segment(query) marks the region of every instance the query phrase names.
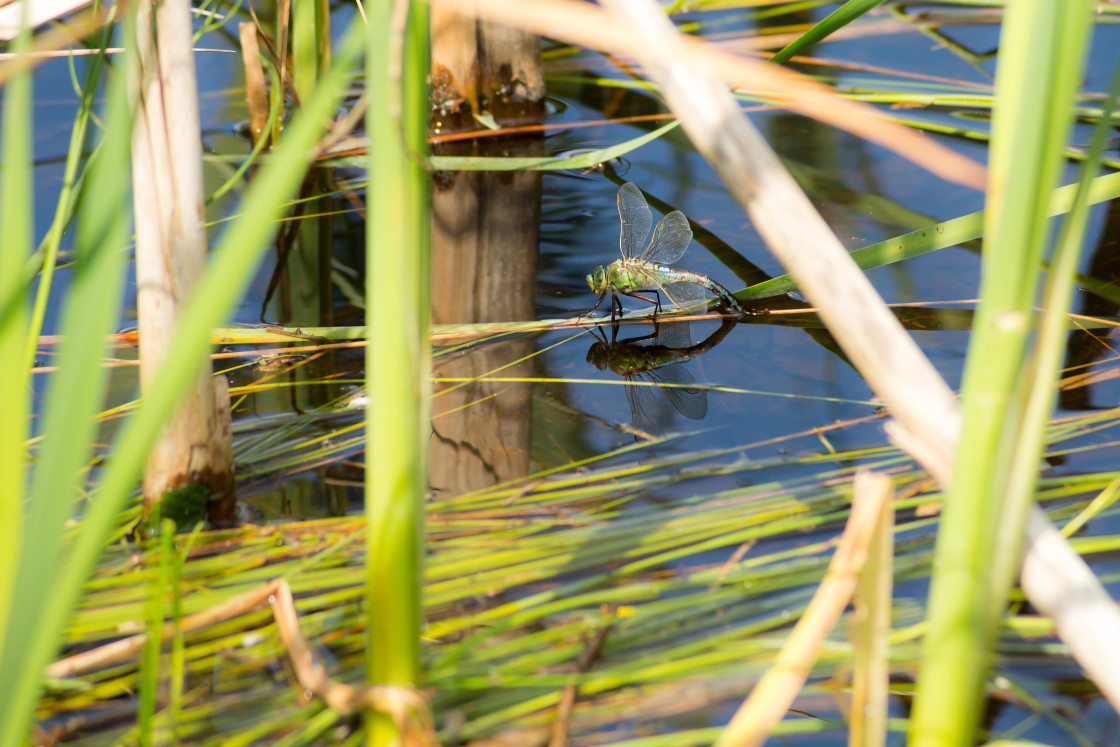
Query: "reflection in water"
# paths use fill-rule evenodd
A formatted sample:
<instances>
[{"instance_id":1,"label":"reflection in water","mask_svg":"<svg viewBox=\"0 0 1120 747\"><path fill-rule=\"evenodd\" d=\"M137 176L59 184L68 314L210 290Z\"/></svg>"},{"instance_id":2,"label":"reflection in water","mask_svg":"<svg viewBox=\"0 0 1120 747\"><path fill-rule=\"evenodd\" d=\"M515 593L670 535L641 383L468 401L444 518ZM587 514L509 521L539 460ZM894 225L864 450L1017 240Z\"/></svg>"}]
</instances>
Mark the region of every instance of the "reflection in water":
<instances>
[{"instance_id":1,"label":"reflection in water","mask_svg":"<svg viewBox=\"0 0 1120 747\"><path fill-rule=\"evenodd\" d=\"M737 322L737 318L726 318L716 331L700 343L692 345L689 323L685 321L655 324L655 334L642 337L616 340L618 325L612 325L612 336L610 342L598 327L601 339L592 344L585 359L601 370L609 369L626 379L629 385L625 388L632 415L632 425L636 439L658 437L665 431L665 410L656 391L660 391L678 413L693 420L701 420L707 415L707 390L693 386L696 381L682 364L708 351L723 340ZM646 345L636 344L651 339L651 343Z\"/></svg>"},{"instance_id":2,"label":"reflection in water","mask_svg":"<svg viewBox=\"0 0 1120 747\"><path fill-rule=\"evenodd\" d=\"M1115 287L1120 279L1120 203L1114 200L1108 202L1104 227L1088 268L1088 275L1108 287ZM1113 346L1108 339L1108 330L1073 329L1070 333L1067 344L1066 372L1074 377L1085 374L1093 364L1103 358L1114 354ZM1093 387L1090 377L1076 379L1061 387L1059 405L1066 410L1077 411L1095 409L1092 399ZM1109 317L1117 314L1120 306L1115 297L1107 298L1088 292L1083 295L1078 313L1087 316Z\"/></svg>"},{"instance_id":3,"label":"reflection in water","mask_svg":"<svg viewBox=\"0 0 1120 747\"><path fill-rule=\"evenodd\" d=\"M541 185L539 172L502 173L463 172L439 174L433 192L432 235L432 321L436 324L522 321L535 318L536 277ZM476 382L435 386L432 407L433 415L430 448L430 484L435 495L458 495L519 477L528 473L532 393L532 339L523 338L474 348L465 355L437 357L434 367L437 377L479 378L500 368L508 378L524 378L524 382ZM531 141L518 154L533 155L544 146Z\"/></svg>"}]
</instances>

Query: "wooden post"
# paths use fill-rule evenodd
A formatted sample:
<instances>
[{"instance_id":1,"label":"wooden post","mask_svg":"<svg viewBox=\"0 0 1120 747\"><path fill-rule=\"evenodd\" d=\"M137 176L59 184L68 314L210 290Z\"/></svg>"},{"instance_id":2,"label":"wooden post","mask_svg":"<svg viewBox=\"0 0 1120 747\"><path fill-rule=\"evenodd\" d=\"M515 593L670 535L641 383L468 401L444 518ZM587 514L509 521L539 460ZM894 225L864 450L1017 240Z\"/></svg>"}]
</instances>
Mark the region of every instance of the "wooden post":
<instances>
[{"instance_id":1,"label":"wooden post","mask_svg":"<svg viewBox=\"0 0 1120 747\"><path fill-rule=\"evenodd\" d=\"M432 199L432 317L434 324L528 320L534 317L541 186L540 172L487 173L477 172L445 172L435 175ZM462 16L435 6L431 12L433 128L442 132L479 128L474 116L489 113L499 125L539 124L543 117L544 90L539 37ZM439 399L439 410L432 426L430 478L433 491L452 495L481 488L528 473L532 388L526 383L481 384L456 388ZM483 348L464 358L438 364L440 375L472 377L530 354L532 342L517 340ZM543 155L543 136L536 134L462 141L435 147L441 155ZM532 363L527 361L505 372L514 377L531 375Z\"/></svg>"}]
</instances>

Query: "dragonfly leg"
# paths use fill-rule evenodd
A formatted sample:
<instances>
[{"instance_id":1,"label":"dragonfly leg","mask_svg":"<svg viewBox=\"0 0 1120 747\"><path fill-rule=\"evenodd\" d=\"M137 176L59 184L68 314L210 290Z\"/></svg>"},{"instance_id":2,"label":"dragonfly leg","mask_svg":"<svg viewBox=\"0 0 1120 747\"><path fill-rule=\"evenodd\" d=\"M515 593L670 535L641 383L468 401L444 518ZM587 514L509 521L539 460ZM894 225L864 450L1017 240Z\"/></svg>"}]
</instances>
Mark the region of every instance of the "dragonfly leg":
<instances>
[{"instance_id":1,"label":"dragonfly leg","mask_svg":"<svg viewBox=\"0 0 1120 747\"><path fill-rule=\"evenodd\" d=\"M620 344L631 344L651 339L655 339L658 335L659 327L659 323L655 320L653 324L654 329L653 333L645 335L630 338L626 338L620 341L616 341ZM615 329L617 333L617 324Z\"/></svg>"},{"instance_id":2,"label":"dragonfly leg","mask_svg":"<svg viewBox=\"0 0 1120 747\"><path fill-rule=\"evenodd\" d=\"M613 293L610 296L610 324L614 324L617 318L623 315L623 302L619 300L617 293Z\"/></svg>"},{"instance_id":3,"label":"dragonfly leg","mask_svg":"<svg viewBox=\"0 0 1120 747\"><path fill-rule=\"evenodd\" d=\"M580 319L590 316L596 309L601 303L608 294L609 293L604 292L599 298L594 306L590 309L579 316Z\"/></svg>"},{"instance_id":4,"label":"dragonfly leg","mask_svg":"<svg viewBox=\"0 0 1120 747\"><path fill-rule=\"evenodd\" d=\"M625 293L623 294L655 305L654 318L661 310L660 294L655 290L653 292L657 298L652 298L646 295L642 295L641 293L633 293L631 292Z\"/></svg>"}]
</instances>

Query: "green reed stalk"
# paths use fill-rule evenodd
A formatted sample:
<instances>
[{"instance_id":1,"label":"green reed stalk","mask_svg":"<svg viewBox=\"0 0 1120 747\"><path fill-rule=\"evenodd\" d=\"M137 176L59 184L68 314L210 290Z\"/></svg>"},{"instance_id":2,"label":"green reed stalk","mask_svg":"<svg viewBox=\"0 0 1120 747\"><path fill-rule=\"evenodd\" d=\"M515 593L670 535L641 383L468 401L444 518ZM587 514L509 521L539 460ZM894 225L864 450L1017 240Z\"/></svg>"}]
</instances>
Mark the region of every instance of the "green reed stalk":
<instances>
[{"instance_id":1,"label":"green reed stalk","mask_svg":"<svg viewBox=\"0 0 1120 747\"><path fill-rule=\"evenodd\" d=\"M20 611L3 631L0 670L0 744L18 743L25 735L41 685L42 669L52 653L70 606L51 615L43 611L67 579L62 559L66 549L66 521L73 516L75 501L83 484L96 428L96 415L103 403L108 374L100 364L107 349L107 336L117 324L124 284L129 217L127 193L130 116L123 76L116 72L108 80L104 117L107 133L90 168L89 179L99 187L83 194L74 237L76 268L63 309L60 328L67 339L59 350L58 371L51 377L39 432L45 437L36 457L28 494L25 486L18 487L16 519L3 525L20 533L22 544L16 542L17 566L0 574L15 583L11 605L0 604L0 608ZM36 639L48 630L56 631L48 645L35 646ZM5 247L11 242L12 221L5 219ZM18 401L27 381L10 392ZM6 489L21 480L5 477ZM26 424L27 412L17 405L20 415ZM21 273L0 273L5 279Z\"/></svg>"},{"instance_id":2,"label":"green reed stalk","mask_svg":"<svg viewBox=\"0 0 1120 747\"><path fill-rule=\"evenodd\" d=\"M141 747L147 747L153 744L153 732L159 686L160 662L163 645L162 633L166 612L168 593L178 593L173 587L175 555L174 539L176 527L174 521L165 519L160 522L160 536L158 541L160 546L158 567L152 574L148 584L147 615L147 640L144 644L141 655L139 676L140 686L139 691L140 699L137 722L137 736Z\"/></svg>"},{"instance_id":3,"label":"green reed stalk","mask_svg":"<svg viewBox=\"0 0 1120 747\"><path fill-rule=\"evenodd\" d=\"M419 684L420 589L423 578L423 503L427 486L427 440L429 432L429 279L428 178L417 163L425 152L426 108L427 16L418 4L412 4L404 31L403 65L391 40L401 36L403 18L393 12L396 4L383 0L368 7L367 91L370 98L367 124L370 140L367 240L367 326L378 329L378 344L367 346L366 364L369 405L366 409L367 445L366 460L367 570L366 593L368 624L367 671L370 682L407 686ZM373 712L367 716L367 745L386 745L398 739L390 718Z\"/></svg>"},{"instance_id":4,"label":"green reed stalk","mask_svg":"<svg viewBox=\"0 0 1120 747\"><path fill-rule=\"evenodd\" d=\"M41 262L39 281L26 341L27 366L32 365L46 312L59 250L63 236L73 216L79 168L83 162L89 124L101 77L104 54L94 54L87 58L86 73L81 89L78 109L72 129L60 194L56 204L54 219L38 251L37 263ZM106 27L99 40L102 48L107 47L111 38L112 27Z\"/></svg>"},{"instance_id":5,"label":"green reed stalk","mask_svg":"<svg viewBox=\"0 0 1120 747\"><path fill-rule=\"evenodd\" d=\"M23 353L28 319L23 267L31 251L33 218L32 209L32 74L26 71L8 83L5 93L0 129L3 139L0 149L3 166L0 187L0 223L5 229L0 245L0 362L0 391L5 392L5 403L0 409L0 574L0 641L4 640L9 622L22 545L22 505L26 475L26 446L31 362ZM30 31L24 30L11 49L17 54L25 52L30 40Z\"/></svg>"},{"instance_id":6,"label":"green reed stalk","mask_svg":"<svg viewBox=\"0 0 1120 747\"><path fill-rule=\"evenodd\" d=\"M99 483L96 498L86 508L80 529L67 543L69 555L49 550L60 545L79 485L74 453L87 461L97 409L103 399L102 345L119 314L119 289L123 286L128 224L120 205L127 202L127 152L131 120L121 76L110 77L108 137L89 177L99 188L85 193L76 238L81 270L69 295L63 330L66 336L60 370L52 381L44 430L49 436L44 443L26 525L26 543L13 608L21 610L4 640L0 676L0 746L23 741L42 685L42 670L56 652L66 622L128 496L134 491L147 451L194 377L208 349L209 330L225 316L255 271L277 223L307 171L308 157L345 87L347 76L361 53L361 28L357 27L340 41L336 64L286 130L285 137L245 194L242 213L222 236L212 262L184 312L177 335L153 390L121 429ZM53 447L62 455L47 457Z\"/></svg>"},{"instance_id":7,"label":"green reed stalk","mask_svg":"<svg viewBox=\"0 0 1120 747\"><path fill-rule=\"evenodd\" d=\"M310 200L304 207L307 212L318 217L306 217L299 220L298 236L287 259L287 271L293 279L298 277L300 281L291 283L290 297L282 302L289 305L284 316L302 324L320 324L330 317L323 314L330 308L331 291L332 223L329 200L321 195L331 192L328 173L315 169L310 175L304 189ZM329 4L326 0L295 0L292 4L291 34L293 82L301 101L309 97L329 67L330 55L330 27Z\"/></svg>"},{"instance_id":8,"label":"green reed stalk","mask_svg":"<svg viewBox=\"0 0 1120 747\"><path fill-rule=\"evenodd\" d=\"M329 4L326 0L293 0L292 7L291 31L293 83L301 100L310 96L319 78L327 72L330 62L330 27Z\"/></svg>"},{"instance_id":9,"label":"green reed stalk","mask_svg":"<svg viewBox=\"0 0 1120 747\"><path fill-rule=\"evenodd\" d=\"M1025 366L1043 247L1047 236L1046 202L1061 169L1092 18L1091 3L1024 0L1006 7L997 74L998 105L994 116L980 301L962 386L964 421L953 480L942 517L929 602L929 630L925 642L911 731L911 745L972 745L984 705L983 691L991 660L991 649L1013 578L992 568L1008 568L1017 559L1028 490L1015 497L1019 504L1007 501L1018 432L1025 427L1022 394L1030 388L1029 366ZM1036 472L1036 462L1023 460L1018 465Z\"/></svg>"}]
</instances>

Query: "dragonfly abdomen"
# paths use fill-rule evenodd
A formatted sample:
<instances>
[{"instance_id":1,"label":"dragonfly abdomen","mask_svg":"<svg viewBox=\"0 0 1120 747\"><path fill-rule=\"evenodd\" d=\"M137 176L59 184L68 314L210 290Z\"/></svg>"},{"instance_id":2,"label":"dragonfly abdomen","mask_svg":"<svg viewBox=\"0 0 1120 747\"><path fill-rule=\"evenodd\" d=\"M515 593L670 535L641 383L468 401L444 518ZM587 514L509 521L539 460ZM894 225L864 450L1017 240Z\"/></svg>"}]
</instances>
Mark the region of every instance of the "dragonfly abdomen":
<instances>
[{"instance_id":1,"label":"dragonfly abdomen","mask_svg":"<svg viewBox=\"0 0 1120 747\"><path fill-rule=\"evenodd\" d=\"M657 271L664 276L663 282L682 282L691 283L703 286L718 297L733 310L739 313L747 313L735 297L721 284L707 276L700 273L663 266L657 266Z\"/></svg>"}]
</instances>

